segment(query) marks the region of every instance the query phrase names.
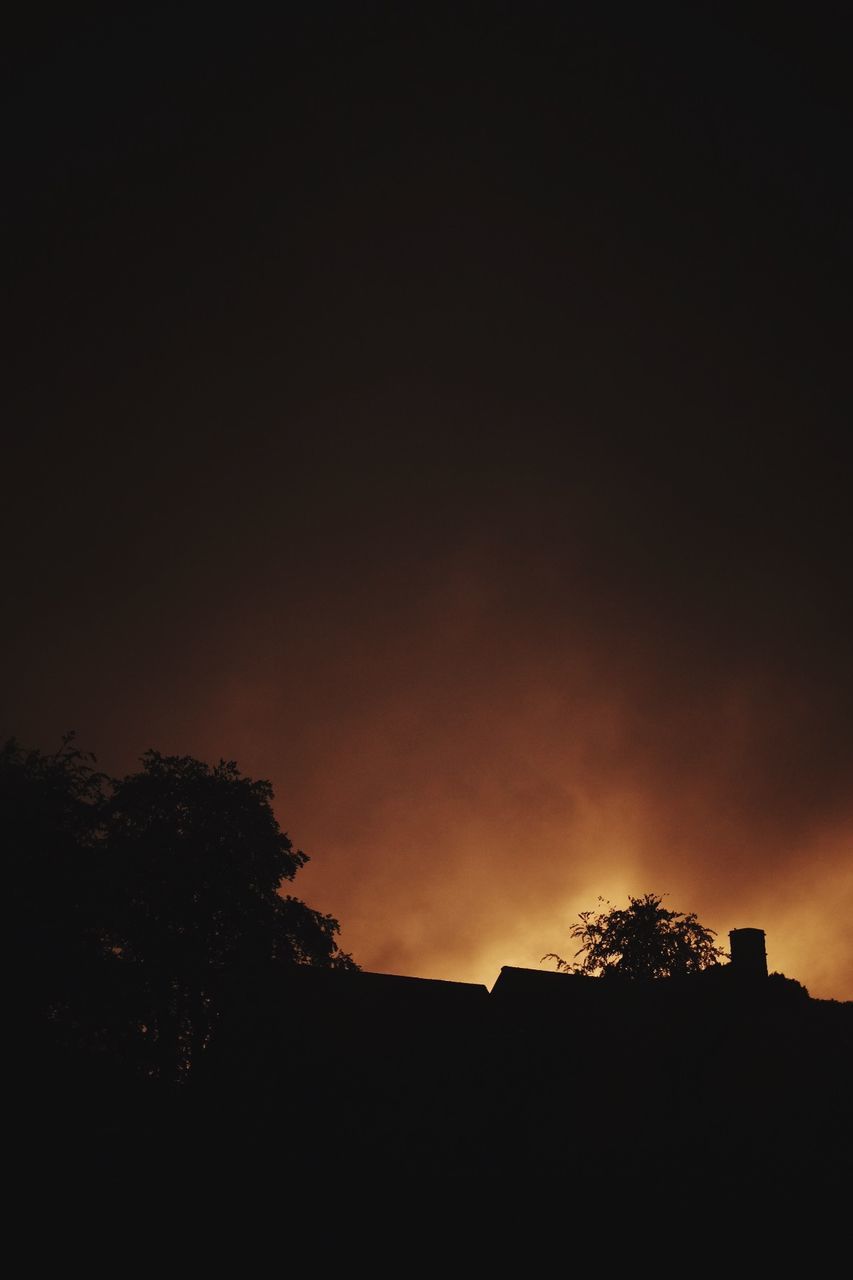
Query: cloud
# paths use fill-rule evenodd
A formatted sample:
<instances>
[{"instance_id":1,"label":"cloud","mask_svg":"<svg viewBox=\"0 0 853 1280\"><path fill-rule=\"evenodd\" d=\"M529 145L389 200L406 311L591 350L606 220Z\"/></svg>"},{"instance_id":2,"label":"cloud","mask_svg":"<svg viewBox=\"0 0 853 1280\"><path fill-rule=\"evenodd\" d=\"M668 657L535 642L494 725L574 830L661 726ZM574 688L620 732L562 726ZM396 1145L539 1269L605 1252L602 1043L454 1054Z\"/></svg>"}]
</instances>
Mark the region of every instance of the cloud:
<instances>
[{"instance_id":1,"label":"cloud","mask_svg":"<svg viewBox=\"0 0 853 1280\"><path fill-rule=\"evenodd\" d=\"M209 740L246 743L239 759L274 777L282 822L313 859L299 879L299 893L342 920L344 943L367 968L492 983L501 963L536 965L546 951L566 951L569 924L600 895L623 903L629 893L660 892L726 938L729 928L750 925L767 929L770 962L822 995L851 996L850 946L844 932L850 913L851 811L839 755L842 744L820 689L780 684L775 672L719 660L712 635L686 651L678 635L624 600L584 611L582 585L563 582L560 600L530 592L538 566L517 556L508 563L470 547L417 574L419 589L402 601L362 592L359 615L327 599L313 619L298 672L280 665L274 649L255 653L254 683L232 678L232 706L212 701ZM348 618L345 645L328 617Z\"/></svg>"}]
</instances>

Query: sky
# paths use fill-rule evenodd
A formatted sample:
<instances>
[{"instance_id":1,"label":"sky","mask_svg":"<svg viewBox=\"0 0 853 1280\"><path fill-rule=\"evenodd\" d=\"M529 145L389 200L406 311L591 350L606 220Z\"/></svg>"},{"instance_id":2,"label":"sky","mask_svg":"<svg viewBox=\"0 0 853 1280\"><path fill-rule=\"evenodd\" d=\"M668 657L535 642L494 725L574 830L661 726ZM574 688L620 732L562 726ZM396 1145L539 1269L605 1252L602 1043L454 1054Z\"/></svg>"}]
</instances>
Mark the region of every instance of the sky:
<instances>
[{"instance_id":1,"label":"sky","mask_svg":"<svg viewBox=\"0 0 853 1280\"><path fill-rule=\"evenodd\" d=\"M131 770L144 749L228 760L274 784L279 822L311 860L290 888L341 921L341 942L365 968L491 984L503 963L536 967L545 953L569 954L577 912L651 891L715 929L765 928L769 964L826 998L853 999L853 646L850 391L851 186L843 6L751 8L492 3L292 5L274 17L250 6L222 15L180 4L121 13L97 4L56 20L28 13L3 53L8 329L4 380L2 732L47 750L69 728L112 772Z\"/></svg>"}]
</instances>

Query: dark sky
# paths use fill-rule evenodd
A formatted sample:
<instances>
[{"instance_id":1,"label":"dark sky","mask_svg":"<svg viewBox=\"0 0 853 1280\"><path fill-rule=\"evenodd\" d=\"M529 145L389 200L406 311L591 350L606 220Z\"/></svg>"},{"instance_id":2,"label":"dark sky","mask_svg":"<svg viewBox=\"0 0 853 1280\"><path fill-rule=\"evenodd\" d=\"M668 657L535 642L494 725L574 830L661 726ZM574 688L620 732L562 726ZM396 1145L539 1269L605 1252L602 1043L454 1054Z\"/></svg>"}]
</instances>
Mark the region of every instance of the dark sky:
<instances>
[{"instance_id":1,"label":"dark sky","mask_svg":"<svg viewBox=\"0 0 853 1280\"><path fill-rule=\"evenodd\" d=\"M275 785L280 822L313 859L293 888L343 922L342 941L367 968L492 982L501 963L536 965L544 952L566 950L568 925L598 898L657 891L713 928L765 927L770 963L827 997L853 998L853 604L851 600L851 119L845 6L666 6L489 3L289 5L274 18L260 10L96 5L55 22L31 13L3 55L8 331L5 347L3 730L46 749L72 726L108 768L128 770L146 747L236 761Z\"/></svg>"}]
</instances>

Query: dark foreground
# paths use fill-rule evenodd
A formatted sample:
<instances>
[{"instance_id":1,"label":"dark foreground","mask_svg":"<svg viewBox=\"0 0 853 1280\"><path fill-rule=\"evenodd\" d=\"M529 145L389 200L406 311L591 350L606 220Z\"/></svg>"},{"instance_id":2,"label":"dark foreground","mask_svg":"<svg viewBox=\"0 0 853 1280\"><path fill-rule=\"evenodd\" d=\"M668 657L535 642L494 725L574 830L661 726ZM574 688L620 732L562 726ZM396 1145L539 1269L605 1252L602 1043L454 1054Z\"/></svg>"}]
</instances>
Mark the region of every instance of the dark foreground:
<instances>
[{"instance_id":1,"label":"dark foreground","mask_svg":"<svg viewBox=\"0 0 853 1280\"><path fill-rule=\"evenodd\" d=\"M200 1063L182 1084L135 1077L118 1069L106 1054L74 1058L48 1053L29 1065L11 1116L21 1175L107 1183L116 1178L282 1184L310 1187L387 1188L431 1184L455 1196L473 1188L537 1184L601 1195L703 1196L724 1185L744 1195L777 1191L792 1197L847 1184L850 1168L853 1005L810 1000L801 987L775 976L760 982L735 982L725 970L691 979L632 983L505 968L491 995L481 986L302 968L258 977L256 1000L238 999L226 1010Z\"/></svg>"}]
</instances>

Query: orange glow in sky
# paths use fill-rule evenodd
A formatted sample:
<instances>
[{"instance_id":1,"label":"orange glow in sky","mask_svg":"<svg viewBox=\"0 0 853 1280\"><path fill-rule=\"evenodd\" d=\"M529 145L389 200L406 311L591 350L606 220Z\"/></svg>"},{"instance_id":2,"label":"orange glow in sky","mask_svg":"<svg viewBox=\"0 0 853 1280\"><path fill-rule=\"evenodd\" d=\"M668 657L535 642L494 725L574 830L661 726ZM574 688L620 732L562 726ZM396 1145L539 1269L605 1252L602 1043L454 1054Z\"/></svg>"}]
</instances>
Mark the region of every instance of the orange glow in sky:
<instances>
[{"instance_id":1,"label":"orange glow in sky","mask_svg":"<svg viewBox=\"0 0 853 1280\"><path fill-rule=\"evenodd\" d=\"M225 678L198 709L181 747L211 757L223 741L245 771L273 779L280 823L311 858L292 890L342 921L342 944L368 969L492 984L502 964L537 966L545 952L567 953L569 925L600 896L624 905L628 894L664 893L671 908L695 912L725 946L731 928L751 926L765 929L770 968L799 979L815 996L853 998L850 922L853 905L853 820L844 791L792 785L783 737L809 728L809 708L781 707L771 681L730 681L726 672L704 671L704 679L662 665L637 630L606 646L583 634L583 614L536 627L506 606L487 566L468 560L394 616L354 612L343 651L321 609L299 619L300 655L296 668L282 664L270 633L259 627L253 646L244 629L235 645L252 653L252 676Z\"/></svg>"},{"instance_id":2,"label":"orange glow in sky","mask_svg":"<svg viewBox=\"0 0 853 1280\"><path fill-rule=\"evenodd\" d=\"M68 729L116 775L132 769L145 749L226 760L274 784L279 822L311 860L291 889L342 923L341 943L367 969L493 983L501 964L536 965L546 952L564 953L578 911L652 891L726 938L733 926L764 928L770 964L822 996L853 999L853 636L850 384L849 120L838 90L849 71L822 5L762 24L720 6L679 5L657 20L636 4L616 23L608 6L557 4L433 6L281 5L277 20L159 17L36 23L25 53L6 58L18 173L9 184L7 304L16 321L4 390L3 601L4 734L48 752Z\"/></svg>"}]
</instances>

